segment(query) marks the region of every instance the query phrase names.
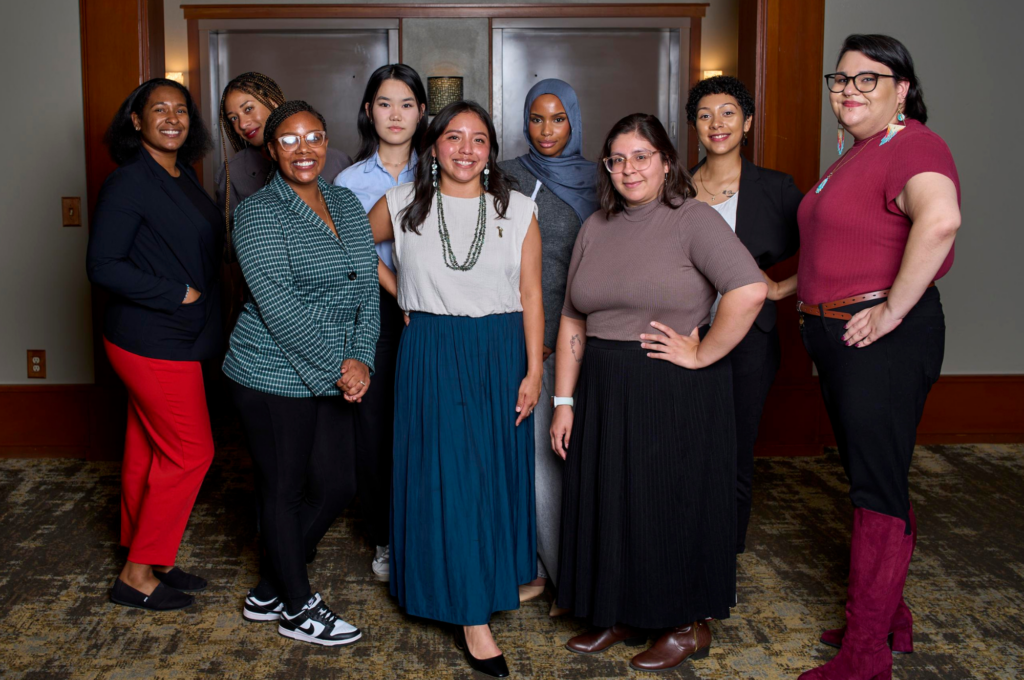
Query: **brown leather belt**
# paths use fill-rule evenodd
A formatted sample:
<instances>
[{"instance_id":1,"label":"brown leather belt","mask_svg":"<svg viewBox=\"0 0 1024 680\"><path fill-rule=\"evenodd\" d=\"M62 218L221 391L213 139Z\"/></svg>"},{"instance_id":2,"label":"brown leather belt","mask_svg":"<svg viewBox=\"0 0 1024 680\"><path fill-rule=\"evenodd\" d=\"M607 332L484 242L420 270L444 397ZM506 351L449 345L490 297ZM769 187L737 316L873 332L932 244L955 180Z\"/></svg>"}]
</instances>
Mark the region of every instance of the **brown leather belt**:
<instances>
[{"instance_id":1,"label":"brown leather belt","mask_svg":"<svg viewBox=\"0 0 1024 680\"><path fill-rule=\"evenodd\" d=\"M851 320L853 315L845 312L829 311L833 309L871 300L887 298L891 289L885 289L818 305L814 305L798 302L797 307L798 312L815 316L844 320ZM929 284L928 289L936 285L934 281Z\"/></svg>"}]
</instances>

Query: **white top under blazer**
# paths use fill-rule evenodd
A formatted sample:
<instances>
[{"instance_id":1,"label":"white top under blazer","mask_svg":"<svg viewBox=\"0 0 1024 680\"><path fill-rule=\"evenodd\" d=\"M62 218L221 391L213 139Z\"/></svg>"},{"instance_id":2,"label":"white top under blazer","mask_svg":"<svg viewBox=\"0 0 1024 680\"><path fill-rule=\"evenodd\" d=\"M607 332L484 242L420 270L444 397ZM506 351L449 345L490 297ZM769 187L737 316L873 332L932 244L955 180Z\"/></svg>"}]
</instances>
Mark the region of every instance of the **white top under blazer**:
<instances>
[{"instance_id":1,"label":"white top under blazer","mask_svg":"<svg viewBox=\"0 0 1024 680\"><path fill-rule=\"evenodd\" d=\"M438 223L437 200L441 197L452 249L459 264L464 264L474 237L478 220L479 198L456 198L435 193L430 212L418 234L401 229L401 211L413 200L414 184L407 183L389 189L385 194L395 236L393 254L398 282L398 304L405 312L423 312L440 315L478 317L523 311L519 290L522 246L532 219L538 211L533 200L516 191L511 191L505 219L498 219L492 196L486 195L486 234L479 258L470 271L452 270L445 265Z\"/></svg>"}]
</instances>

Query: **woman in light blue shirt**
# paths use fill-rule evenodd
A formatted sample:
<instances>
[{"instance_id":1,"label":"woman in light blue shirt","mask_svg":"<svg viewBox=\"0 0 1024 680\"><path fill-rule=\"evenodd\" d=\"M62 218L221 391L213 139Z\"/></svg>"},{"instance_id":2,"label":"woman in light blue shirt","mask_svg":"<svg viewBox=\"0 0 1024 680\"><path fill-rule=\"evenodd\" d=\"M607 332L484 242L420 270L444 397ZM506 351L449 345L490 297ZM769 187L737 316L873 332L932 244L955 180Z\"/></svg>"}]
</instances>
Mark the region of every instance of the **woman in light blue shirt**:
<instances>
[{"instance_id":1,"label":"woman in light blue shirt","mask_svg":"<svg viewBox=\"0 0 1024 680\"><path fill-rule=\"evenodd\" d=\"M381 581L389 581L389 530L393 437L395 368L400 337L405 324L404 315L396 301L397 285L392 258L392 241L376 244L380 285L380 334L376 347L374 384L357 406L356 447L359 495L376 551L371 567L376 578ZM390 64L377 69L369 79L359 111L358 122L361 144L355 163L336 177L335 184L353 191L367 213L388 189L414 180L418 159L417 151L427 126L425 89L417 72L404 64Z\"/></svg>"}]
</instances>

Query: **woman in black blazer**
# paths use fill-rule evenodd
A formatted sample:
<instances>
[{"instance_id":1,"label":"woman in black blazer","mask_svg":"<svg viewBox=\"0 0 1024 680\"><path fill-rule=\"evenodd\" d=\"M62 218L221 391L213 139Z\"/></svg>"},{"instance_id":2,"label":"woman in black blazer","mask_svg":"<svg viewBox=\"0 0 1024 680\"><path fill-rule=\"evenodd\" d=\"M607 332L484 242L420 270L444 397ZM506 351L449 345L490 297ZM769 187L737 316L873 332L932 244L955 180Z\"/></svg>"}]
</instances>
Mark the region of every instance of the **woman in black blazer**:
<instances>
[{"instance_id":1,"label":"woman in black blazer","mask_svg":"<svg viewBox=\"0 0 1024 680\"><path fill-rule=\"evenodd\" d=\"M714 207L732 228L763 271L795 254L799 246L797 212L802 196L790 175L756 166L740 154L751 125L754 108L753 98L740 81L727 75L704 79L690 91L686 108L688 121L696 128L699 140L706 150L706 156L692 171L698 199ZM743 553L751 508L754 445L763 408L781 359L774 300L781 297L778 290L772 289L752 328L731 353L737 438L737 553ZM718 305L712 308L712 322Z\"/></svg>"},{"instance_id":2,"label":"woman in black blazer","mask_svg":"<svg viewBox=\"0 0 1024 680\"><path fill-rule=\"evenodd\" d=\"M195 598L182 592L203 590L207 581L174 567L177 551L199 488L213 458L213 441L199 361L215 356L221 345L219 267L223 244L218 211L189 166L209 150L209 135L187 90L173 81L157 78L140 85L121 105L105 137L118 168L105 180L96 207L88 248L87 269L90 280L110 293L104 324L104 345L110 362L129 394L128 422L122 471L121 542L129 551L127 562L111 590L111 600L117 604L155 610L177 609L190 605Z\"/></svg>"}]
</instances>

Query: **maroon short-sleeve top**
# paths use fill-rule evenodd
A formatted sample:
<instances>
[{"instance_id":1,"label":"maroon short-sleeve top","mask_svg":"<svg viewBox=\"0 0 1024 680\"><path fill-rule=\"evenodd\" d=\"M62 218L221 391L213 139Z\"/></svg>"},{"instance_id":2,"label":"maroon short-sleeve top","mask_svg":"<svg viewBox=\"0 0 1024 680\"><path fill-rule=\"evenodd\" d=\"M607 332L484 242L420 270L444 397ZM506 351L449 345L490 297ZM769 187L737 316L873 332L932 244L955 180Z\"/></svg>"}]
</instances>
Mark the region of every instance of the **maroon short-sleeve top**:
<instances>
[{"instance_id":1,"label":"maroon short-sleeve top","mask_svg":"<svg viewBox=\"0 0 1024 680\"><path fill-rule=\"evenodd\" d=\"M951 152L945 142L925 125L915 120L908 120L905 128L882 145L884 133L856 142L848 152L850 159L830 177L831 173L844 158L837 160L805 196L798 211L801 248L798 273L798 299L805 303L820 304L891 287L898 273L911 228L911 220L896 206L896 199L913 176L927 172L935 172L949 177L956 187L959 203L960 183ZM952 248L934 278L943 277L953 265L954 253ZM825 176L830 178L820 192L816 192Z\"/></svg>"},{"instance_id":2,"label":"maroon short-sleeve top","mask_svg":"<svg viewBox=\"0 0 1024 680\"><path fill-rule=\"evenodd\" d=\"M721 216L710 205L688 198L676 210L657 200L606 218L601 210L586 220L577 237L569 267L563 315L576 319L587 319L587 336L610 340L639 342L639 334L653 332L649 322L658 320L684 335L709 322L711 308L717 294L764 280L752 256Z\"/></svg>"}]
</instances>

